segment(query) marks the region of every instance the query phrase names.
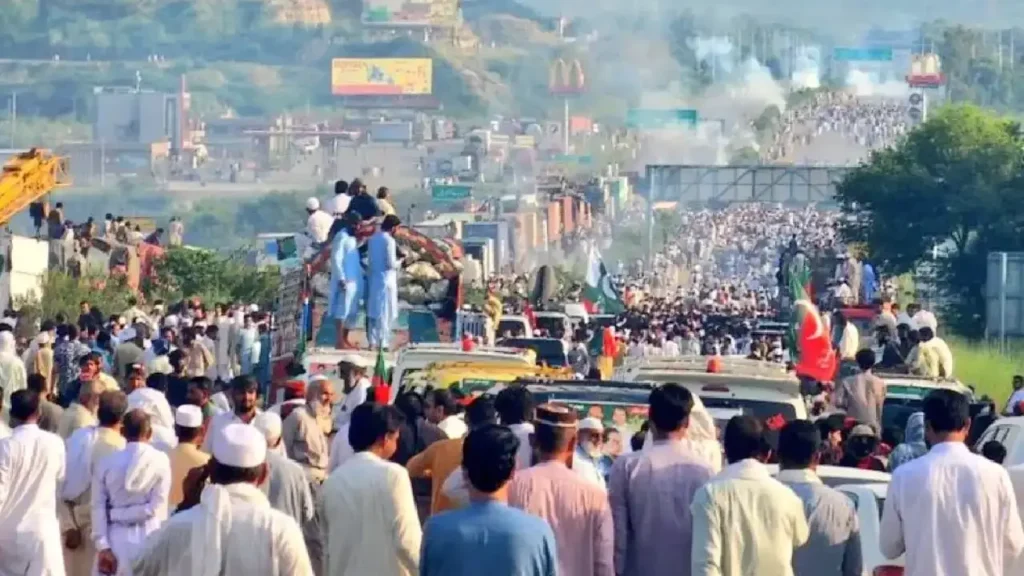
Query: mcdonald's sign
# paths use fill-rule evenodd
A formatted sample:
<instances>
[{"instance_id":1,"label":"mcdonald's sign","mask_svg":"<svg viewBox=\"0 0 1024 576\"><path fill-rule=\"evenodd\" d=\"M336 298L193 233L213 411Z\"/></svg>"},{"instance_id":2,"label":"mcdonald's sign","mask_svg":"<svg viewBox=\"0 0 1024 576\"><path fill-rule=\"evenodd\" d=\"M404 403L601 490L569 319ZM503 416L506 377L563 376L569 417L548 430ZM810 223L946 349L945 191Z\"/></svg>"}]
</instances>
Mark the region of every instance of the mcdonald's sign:
<instances>
[{"instance_id":1,"label":"mcdonald's sign","mask_svg":"<svg viewBox=\"0 0 1024 576\"><path fill-rule=\"evenodd\" d=\"M578 59L574 59L568 62L562 58L558 58L552 64L549 73L549 87L551 92L555 94L578 94L584 91L586 86L583 68Z\"/></svg>"}]
</instances>

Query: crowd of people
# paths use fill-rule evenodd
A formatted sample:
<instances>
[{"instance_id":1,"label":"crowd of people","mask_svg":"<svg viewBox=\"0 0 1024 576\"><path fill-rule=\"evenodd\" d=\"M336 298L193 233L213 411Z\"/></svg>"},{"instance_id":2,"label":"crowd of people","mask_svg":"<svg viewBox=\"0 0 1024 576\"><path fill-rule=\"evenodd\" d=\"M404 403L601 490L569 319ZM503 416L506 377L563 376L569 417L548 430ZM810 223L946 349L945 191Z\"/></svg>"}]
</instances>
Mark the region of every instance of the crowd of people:
<instances>
[{"instance_id":1,"label":"crowd of people","mask_svg":"<svg viewBox=\"0 0 1024 576\"><path fill-rule=\"evenodd\" d=\"M312 574L336 576L362 574L597 576L630 575L861 574L865 563L856 507L845 495L825 485L815 471L823 464L861 465L834 461L836 445L878 436L871 424L831 430L828 421L793 420L779 425L742 414L729 420L717 441L702 401L680 385L667 384L650 391L645 432L626 443L594 417L581 417L573 407L556 403L536 405L527 387L515 386L463 402L450 390L406 391L391 405L376 402L359 356L350 354L339 365L345 398L333 414L334 385L322 376L288 383L284 402L260 409L257 382L250 376L235 376L223 393L229 404L225 411L209 397L205 376L189 380L183 400L166 380L130 371L123 391L85 373L76 399L54 423L52 398L40 384L12 393L8 410L13 429L0 445L0 552L7 574L130 574L141 575ZM1024 535L1013 490L1003 467L966 449L971 422L967 397L949 389L932 392L908 424L908 437L889 454L895 471L881 518L880 549L887 559L904 555L908 574L1005 575L1024 558Z\"/></svg>"},{"instance_id":2,"label":"crowd of people","mask_svg":"<svg viewBox=\"0 0 1024 576\"><path fill-rule=\"evenodd\" d=\"M875 149L893 146L908 130L908 116L906 106L899 102L877 98L864 98L848 92L829 91L817 93L810 102L783 112L772 141L765 151L767 162L779 162L790 161L800 148L813 146L815 140L825 134L837 134L855 143L862 149ZM848 158L850 164L861 162L862 156Z\"/></svg>"}]
</instances>

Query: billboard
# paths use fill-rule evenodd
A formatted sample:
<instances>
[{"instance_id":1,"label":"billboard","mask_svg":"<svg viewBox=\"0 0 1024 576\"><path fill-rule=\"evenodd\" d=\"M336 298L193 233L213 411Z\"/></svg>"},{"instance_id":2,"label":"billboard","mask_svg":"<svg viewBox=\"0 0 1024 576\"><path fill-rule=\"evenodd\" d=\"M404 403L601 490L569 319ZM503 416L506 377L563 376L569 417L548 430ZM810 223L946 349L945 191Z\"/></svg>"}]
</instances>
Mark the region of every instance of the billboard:
<instances>
[{"instance_id":1,"label":"billboard","mask_svg":"<svg viewBox=\"0 0 1024 576\"><path fill-rule=\"evenodd\" d=\"M409 27L450 26L455 24L459 16L459 0L421 0L417 1L401 0L363 0L362 21L364 25L372 25L384 27Z\"/></svg>"},{"instance_id":2,"label":"billboard","mask_svg":"<svg viewBox=\"0 0 1024 576\"><path fill-rule=\"evenodd\" d=\"M331 86L332 94L340 96L422 96L432 94L433 60L426 58L393 59L389 58L337 58L332 60Z\"/></svg>"}]
</instances>

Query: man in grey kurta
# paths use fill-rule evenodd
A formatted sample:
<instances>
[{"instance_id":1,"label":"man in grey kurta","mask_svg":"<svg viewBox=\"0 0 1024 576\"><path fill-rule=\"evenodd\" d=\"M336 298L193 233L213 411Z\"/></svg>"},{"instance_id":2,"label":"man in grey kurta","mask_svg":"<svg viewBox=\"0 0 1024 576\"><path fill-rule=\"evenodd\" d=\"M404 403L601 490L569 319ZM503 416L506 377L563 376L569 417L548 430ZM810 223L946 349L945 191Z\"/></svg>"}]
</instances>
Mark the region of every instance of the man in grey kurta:
<instances>
[{"instance_id":1,"label":"man in grey kurta","mask_svg":"<svg viewBox=\"0 0 1024 576\"><path fill-rule=\"evenodd\" d=\"M805 419L789 422L782 430L779 439L780 470L777 479L794 491L804 504L810 534L806 543L794 551L792 563L795 576L858 576L862 574L863 566L859 529L856 511L850 499L840 492L824 485L814 470L819 460L822 441L817 427Z\"/></svg>"},{"instance_id":2,"label":"man in grey kurta","mask_svg":"<svg viewBox=\"0 0 1024 576\"><path fill-rule=\"evenodd\" d=\"M322 566L322 547L320 541L320 531L316 513L316 506L311 479L302 466L292 461L278 449L282 441L282 425L280 417L276 413L264 412L256 416L253 425L262 432L267 439L268 445L266 460L268 471L267 479L259 487L267 496L272 507L292 517L302 529L303 535L315 574L320 574Z\"/></svg>"}]
</instances>

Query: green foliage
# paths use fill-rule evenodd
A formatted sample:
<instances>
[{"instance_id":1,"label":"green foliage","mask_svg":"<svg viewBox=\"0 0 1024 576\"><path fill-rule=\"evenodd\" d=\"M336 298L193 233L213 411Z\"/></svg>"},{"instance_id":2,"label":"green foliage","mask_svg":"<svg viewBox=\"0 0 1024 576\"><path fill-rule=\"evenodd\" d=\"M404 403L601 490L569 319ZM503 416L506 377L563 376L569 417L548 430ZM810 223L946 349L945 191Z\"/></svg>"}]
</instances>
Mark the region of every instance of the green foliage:
<instances>
[{"instance_id":1,"label":"green foliage","mask_svg":"<svg viewBox=\"0 0 1024 576\"><path fill-rule=\"evenodd\" d=\"M171 248L155 265L155 278L147 282L144 288L151 296L171 301L198 296L207 302L235 302L256 303L263 307L271 307L280 281L280 272L275 268L260 270L246 263L245 253L241 251L225 255L205 250L182 248Z\"/></svg>"},{"instance_id":2,"label":"green foliage","mask_svg":"<svg viewBox=\"0 0 1024 576\"><path fill-rule=\"evenodd\" d=\"M13 305L22 313L23 322L31 326L37 319L51 319L61 314L70 319L77 319L81 301L86 300L106 315L119 314L128 308L128 299L132 292L125 282L124 277L114 278L94 276L80 279L52 271L44 279L42 286L42 294L33 294L33 297L16 300Z\"/></svg>"},{"instance_id":3,"label":"green foliage","mask_svg":"<svg viewBox=\"0 0 1024 576\"><path fill-rule=\"evenodd\" d=\"M945 314L958 333L971 337L980 336L984 327L984 300L985 260L988 252L996 250L1018 250L1024 247L1024 197L1019 192L1024 184L1024 142L1017 124L969 105L942 109L908 137L900 146L873 154L870 161L850 173L837 187L838 200L850 217L842 231L847 240L866 244L870 259L890 275L911 272L928 260L934 247L947 254L931 262L939 288L950 304Z\"/></svg>"},{"instance_id":4,"label":"green foliage","mask_svg":"<svg viewBox=\"0 0 1024 576\"><path fill-rule=\"evenodd\" d=\"M977 395L987 395L996 402L997 409L1002 410L1008 400L1011 390L1007 384L1015 375L1024 373L1024 356L1020 347L1015 343L1010 343L1010 349L1003 352L1000 351L998 345L993 343L975 342L946 338L956 361L955 369L957 378L966 384L974 385Z\"/></svg>"}]
</instances>

